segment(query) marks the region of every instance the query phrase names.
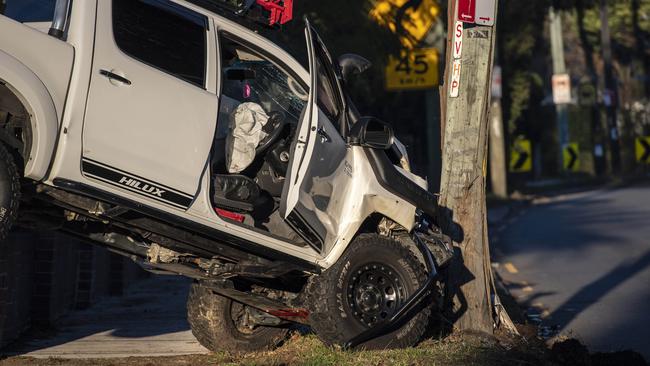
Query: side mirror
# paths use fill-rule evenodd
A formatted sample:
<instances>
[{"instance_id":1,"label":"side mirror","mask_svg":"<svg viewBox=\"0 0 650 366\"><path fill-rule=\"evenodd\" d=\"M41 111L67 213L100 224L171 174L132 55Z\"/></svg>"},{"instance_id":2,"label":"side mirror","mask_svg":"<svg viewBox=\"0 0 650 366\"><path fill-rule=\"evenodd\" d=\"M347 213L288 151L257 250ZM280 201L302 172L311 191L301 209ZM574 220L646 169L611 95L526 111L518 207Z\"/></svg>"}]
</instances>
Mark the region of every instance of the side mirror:
<instances>
[{"instance_id":1,"label":"side mirror","mask_svg":"<svg viewBox=\"0 0 650 366\"><path fill-rule=\"evenodd\" d=\"M225 69L225 76L227 80L242 81L254 79L256 78L256 73L253 69L245 68L232 67Z\"/></svg>"},{"instance_id":2,"label":"side mirror","mask_svg":"<svg viewBox=\"0 0 650 366\"><path fill-rule=\"evenodd\" d=\"M357 75L362 73L369 69L373 65L370 61L361 56L354 54L345 54L340 56L338 60L339 66L340 67L343 79L347 82L351 75Z\"/></svg>"},{"instance_id":3,"label":"side mirror","mask_svg":"<svg viewBox=\"0 0 650 366\"><path fill-rule=\"evenodd\" d=\"M371 148L385 150L389 149L394 143L394 132L391 126L382 121L372 117L363 117L356 122L352 127L348 136L348 141L350 145L354 145Z\"/></svg>"}]
</instances>

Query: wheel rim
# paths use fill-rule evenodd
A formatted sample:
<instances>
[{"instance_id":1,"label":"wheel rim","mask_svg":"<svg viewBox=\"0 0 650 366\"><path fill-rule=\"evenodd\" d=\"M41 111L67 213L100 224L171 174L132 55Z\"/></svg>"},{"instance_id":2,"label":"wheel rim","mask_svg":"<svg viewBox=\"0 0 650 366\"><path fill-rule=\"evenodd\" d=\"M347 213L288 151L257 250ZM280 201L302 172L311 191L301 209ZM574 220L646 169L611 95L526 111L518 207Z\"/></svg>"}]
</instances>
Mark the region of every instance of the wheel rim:
<instances>
[{"instance_id":1,"label":"wheel rim","mask_svg":"<svg viewBox=\"0 0 650 366\"><path fill-rule=\"evenodd\" d=\"M248 335L252 335L258 333L262 328L255 326L251 321L246 310L246 306L236 302L232 300L231 307L231 318L235 327L241 334Z\"/></svg>"},{"instance_id":2,"label":"wheel rim","mask_svg":"<svg viewBox=\"0 0 650 366\"><path fill-rule=\"evenodd\" d=\"M391 317L405 300L407 296L404 282L399 273L391 267L384 264L376 263L372 263L361 266L352 272L352 276L347 289L347 299L354 317L365 326L370 327Z\"/></svg>"}]
</instances>

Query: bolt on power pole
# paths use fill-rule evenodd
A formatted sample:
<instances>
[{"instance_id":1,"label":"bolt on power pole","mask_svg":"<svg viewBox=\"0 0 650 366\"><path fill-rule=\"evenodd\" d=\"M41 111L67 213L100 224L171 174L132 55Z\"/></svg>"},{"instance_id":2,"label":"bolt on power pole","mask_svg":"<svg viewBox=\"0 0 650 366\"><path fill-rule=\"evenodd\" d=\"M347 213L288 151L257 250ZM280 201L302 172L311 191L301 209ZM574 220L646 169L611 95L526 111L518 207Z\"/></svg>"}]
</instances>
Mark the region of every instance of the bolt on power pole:
<instances>
[{"instance_id":1,"label":"bolt on power pole","mask_svg":"<svg viewBox=\"0 0 650 366\"><path fill-rule=\"evenodd\" d=\"M562 22L561 13L555 11L554 7L549 7L550 34L551 40L551 48L553 64L553 75L559 75L566 74L566 67L564 53ZM556 104L556 115L559 138L559 166L563 167L563 148L569 144L568 109L567 104Z\"/></svg>"},{"instance_id":2,"label":"bolt on power pole","mask_svg":"<svg viewBox=\"0 0 650 366\"><path fill-rule=\"evenodd\" d=\"M602 53L604 64L605 88L603 95L603 101L606 109L608 133L608 137L610 145L611 159L611 172L616 173L620 171L621 161L619 139L619 133L617 123L617 115L618 93L613 71L611 44L611 36L609 26L607 0L601 0L600 10L601 24L601 41Z\"/></svg>"}]
</instances>

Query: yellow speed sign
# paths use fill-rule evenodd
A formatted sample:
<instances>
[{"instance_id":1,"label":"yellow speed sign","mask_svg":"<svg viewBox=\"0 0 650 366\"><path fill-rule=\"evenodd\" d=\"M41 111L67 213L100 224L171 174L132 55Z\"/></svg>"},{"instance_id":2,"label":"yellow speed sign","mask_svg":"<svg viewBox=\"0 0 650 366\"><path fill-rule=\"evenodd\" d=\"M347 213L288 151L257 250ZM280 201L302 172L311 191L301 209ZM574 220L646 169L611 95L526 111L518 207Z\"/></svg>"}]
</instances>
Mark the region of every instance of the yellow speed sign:
<instances>
[{"instance_id":1,"label":"yellow speed sign","mask_svg":"<svg viewBox=\"0 0 650 366\"><path fill-rule=\"evenodd\" d=\"M439 80L438 67L439 59L438 50L431 48L408 51L402 51L399 57L390 55L386 73L386 85L388 90L405 90L431 88L438 85Z\"/></svg>"}]
</instances>

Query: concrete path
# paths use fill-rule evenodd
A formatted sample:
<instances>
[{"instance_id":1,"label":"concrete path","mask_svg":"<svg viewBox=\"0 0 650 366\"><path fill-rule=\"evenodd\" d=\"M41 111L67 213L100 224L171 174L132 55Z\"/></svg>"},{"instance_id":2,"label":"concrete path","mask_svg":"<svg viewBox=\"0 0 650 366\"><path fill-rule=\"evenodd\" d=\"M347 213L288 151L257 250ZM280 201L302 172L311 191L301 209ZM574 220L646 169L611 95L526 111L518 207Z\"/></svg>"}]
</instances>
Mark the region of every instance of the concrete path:
<instances>
[{"instance_id":1,"label":"concrete path","mask_svg":"<svg viewBox=\"0 0 650 366\"><path fill-rule=\"evenodd\" d=\"M209 353L197 341L190 331L186 318L185 303L191 281L183 278L172 276L155 276L131 286L124 297L107 299L84 311L76 311L64 317L57 325L58 332L53 336L42 339L31 339L22 344L1 351L5 355L20 355L41 358L92 358L173 356L178 355Z\"/></svg>"},{"instance_id":2,"label":"concrete path","mask_svg":"<svg viewBox=\"0 0 650 366\"><path fill-rule=\"evenodd\" d=\"M499 273L510 283L509 287L519 302L532 313L540 315L543 325L556 328L559 334L572 336L582 340L594 351L612 351L626 349L638 350L650 361L650 247L650 184L614 190L595 190L556 198L534 205L507 223L507 227L500 235L496 245L501 257Z\"/></svg>"}]
</instances>

